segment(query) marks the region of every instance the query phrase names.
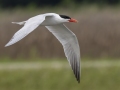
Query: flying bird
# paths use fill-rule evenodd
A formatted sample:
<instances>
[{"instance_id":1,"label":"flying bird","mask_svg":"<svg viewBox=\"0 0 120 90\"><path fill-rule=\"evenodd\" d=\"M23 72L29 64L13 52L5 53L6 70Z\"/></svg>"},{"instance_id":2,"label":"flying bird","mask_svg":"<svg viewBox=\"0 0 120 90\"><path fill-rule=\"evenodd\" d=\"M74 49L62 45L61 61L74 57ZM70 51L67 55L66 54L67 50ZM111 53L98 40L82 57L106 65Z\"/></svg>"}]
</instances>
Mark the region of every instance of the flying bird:
<instances>
[{"instance_id":1,"label":"flying bird","mask_svg":"<svg viewBox=\"0 0 120 90\"><path fill-rule=\"evenodd\" d=\"M11 45L21 40L22 39L38 27L39 25L44 26L59 40L63 47L65 53L65 57L66 56L69 63L72 68L74 74L79 84L80 82L80 70L81 72L80 67L80 51L78 41L75 34L67 28L64 24L64 23L69 22L75 22L75 23L78 21L66 15L61 15L54 13L44 13L46 14L41 14L28 19L28 20L20 22L13 22L11 23L22 25L24 25L21 29L14 34L12 38L5 46L6 47Z\"/></svg>"}]
</instances>

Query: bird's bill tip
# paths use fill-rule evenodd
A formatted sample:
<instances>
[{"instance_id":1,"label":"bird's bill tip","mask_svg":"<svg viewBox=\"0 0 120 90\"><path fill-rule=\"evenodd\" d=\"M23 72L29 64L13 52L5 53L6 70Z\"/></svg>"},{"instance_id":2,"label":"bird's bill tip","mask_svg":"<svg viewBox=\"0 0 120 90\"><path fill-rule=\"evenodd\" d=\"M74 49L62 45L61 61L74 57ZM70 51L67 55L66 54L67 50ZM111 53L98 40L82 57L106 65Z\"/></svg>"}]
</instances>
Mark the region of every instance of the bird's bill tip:
<instances>
[{"instance_id":1,"label":"bird's bill tip","mask_svg":"<svg viewBox=\"0 0 120 90\"><path fill-rule=\"evenodd\" d=\"M72 22L78 23L76 22L79 22L75 19L71 18L71 19L67 21Z\"/></svg>"}]
</instances>

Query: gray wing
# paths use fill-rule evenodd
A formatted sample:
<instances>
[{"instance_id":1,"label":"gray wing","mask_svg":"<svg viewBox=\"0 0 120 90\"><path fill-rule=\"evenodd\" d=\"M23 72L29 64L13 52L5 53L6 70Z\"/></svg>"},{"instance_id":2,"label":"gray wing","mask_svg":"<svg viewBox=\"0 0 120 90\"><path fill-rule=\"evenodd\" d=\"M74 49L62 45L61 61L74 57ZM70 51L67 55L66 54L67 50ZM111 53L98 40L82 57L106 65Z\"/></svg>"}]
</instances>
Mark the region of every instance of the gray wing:
<instances>
[{"instance_id":1,"label":"gray wing","mask_svg":"<svg viewBox=\"0 0 120 90\"><path fill-rule=\"evenodd\" d=\"M30 33L35 29L45 20L45 16L43 15L39 15L31 18L27 21L26 22L24 26L18 31L16 32L12 38L5 46L6 47L11 45L19 41L29 34Z\"/></svg>"},{"instance_id":2,"label":"gray wing","mask_svg":"<svg viewBox=\"0 0 120 90\"><path fill-rule=\"evenodd\" d=\"M53 26L44 26L60 41L60 42L63 46L65 54L69 62L70 66L71 66L75 76L78 82L80 82L80 53L78 41L74 33L68 29L65 25L61 24Z\"/></svg>"}]
</instances>

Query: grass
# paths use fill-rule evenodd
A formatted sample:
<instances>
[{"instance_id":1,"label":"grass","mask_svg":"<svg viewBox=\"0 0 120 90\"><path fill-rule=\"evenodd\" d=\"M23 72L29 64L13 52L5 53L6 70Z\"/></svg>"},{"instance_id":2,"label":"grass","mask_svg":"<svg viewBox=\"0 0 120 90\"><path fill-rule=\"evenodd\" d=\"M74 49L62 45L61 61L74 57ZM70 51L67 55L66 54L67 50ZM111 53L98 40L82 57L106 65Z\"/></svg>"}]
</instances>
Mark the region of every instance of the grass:
<instances>
[{"instance_id":1,"label":"grass","mask_svg":"<svg viewBox=\"0 0 120 90\"><path fill-rule=\"evenodd\" d=\"M53 61L49 62L45 61L29 62L2 62L0 65L0 90L114 90L120 90L120 84L119 86L120 80L120 61L105 61L101 60L97 61L90 61L84 60L86 61L82 61L81 66L82 64L81 82L82 83L78 84L74 76L70 67L66 61Z\"/></svg>"}]
</instances>

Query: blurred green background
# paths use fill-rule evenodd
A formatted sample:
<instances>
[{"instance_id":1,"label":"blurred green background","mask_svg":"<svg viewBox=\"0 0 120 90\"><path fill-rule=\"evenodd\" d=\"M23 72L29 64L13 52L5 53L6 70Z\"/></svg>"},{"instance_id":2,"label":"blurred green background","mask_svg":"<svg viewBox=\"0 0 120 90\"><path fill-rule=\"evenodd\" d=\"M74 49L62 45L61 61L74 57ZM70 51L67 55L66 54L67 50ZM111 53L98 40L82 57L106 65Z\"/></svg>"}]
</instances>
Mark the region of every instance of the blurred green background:
<instances>
[{"instance_id":1,"label":"blurred green background","mask_svg":"<svg viewBox=\"0 0 120 90\"><path fill-rule=\"evenodd\" d=\"M115 89L116 90L120 90L120 48L120 0L0 0L0 90L82 90L111 90ZM80 22L78 23L66 23L66 26L72 30L76 35L78 39L80 45L81 59L81 81L79 85L75 78L67 60L65 57L64 52L62 46L54 36L44 27L38 27L37 29L22 40L15 44L11 46L4 48L5 44L10 40L14 33L22 27L22 26L11 24L11 22L16 21L24 21L33 16L44 13L56 13L60 14L67 15L76 19Z\"/></svg>"}]
</instances>

